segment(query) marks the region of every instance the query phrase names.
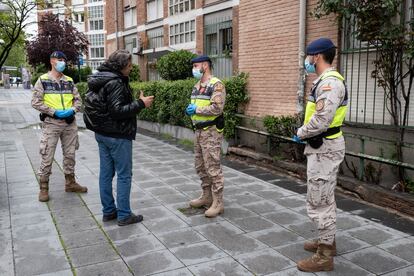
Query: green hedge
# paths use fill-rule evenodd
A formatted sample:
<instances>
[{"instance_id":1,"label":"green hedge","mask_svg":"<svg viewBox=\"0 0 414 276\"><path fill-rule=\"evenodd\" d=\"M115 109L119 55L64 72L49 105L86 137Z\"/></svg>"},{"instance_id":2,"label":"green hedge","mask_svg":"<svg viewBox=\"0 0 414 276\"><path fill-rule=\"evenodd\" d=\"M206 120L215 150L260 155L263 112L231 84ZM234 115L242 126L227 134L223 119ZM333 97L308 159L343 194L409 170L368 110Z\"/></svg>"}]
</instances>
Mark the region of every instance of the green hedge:
<instances>
[{"instance_id":1,"label":"green hedge","mask_svg":"<svg viewBox=\"0 0 414 276\"><path fill-rule=\"evenodd\" d=\"M130 82L131 86L135 94L138 95L140 90L144 90L144 95L154 95L155 97L152 107L144 110L138 115L138 119L165 124L176 125L191 128L191 121L189 117L184 114L185 109L190 102L190 97L192 88L196 82L195 78L186 80L145 82ZM240 118L236 117L235 115L242 104L247 102L248 98L246 87L247 83L247 74L242 73L237 76L235 76L228 80L224 80L227 96L224 110L225 122L225 127L224 134L226 138L233 138L235 134L235 126L240 123ZM87 87L83 82L76 85L83 98L87 90Z\"/></svg>"}]
</instances>

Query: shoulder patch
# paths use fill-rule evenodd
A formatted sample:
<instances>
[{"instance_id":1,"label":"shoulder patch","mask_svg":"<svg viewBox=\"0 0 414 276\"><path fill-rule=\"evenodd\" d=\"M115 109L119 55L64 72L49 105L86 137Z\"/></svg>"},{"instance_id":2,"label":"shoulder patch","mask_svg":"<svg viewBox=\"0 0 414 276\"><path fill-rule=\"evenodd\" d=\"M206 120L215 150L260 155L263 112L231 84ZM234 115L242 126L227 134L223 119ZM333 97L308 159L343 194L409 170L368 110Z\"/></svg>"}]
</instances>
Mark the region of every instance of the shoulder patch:
<instances>
[{"instance_id":1,"label":"shoulder patch","mask_svg":"<svg viewBox=\"0 0 414 276\"><path fill-rule=\"evenodd\" d=\"M320 111L323 110L324 106L324 101L322 98L320 101L319 99L316 103L316 111Z\"/></svg>"},{"instance_id":2,"label":"shoulder patch","mask_svg":"<svg viewBox=\"0 0 414 276\"><path fill-rule=\"evenodd\" d=\"M322 91L328 91L332 90L332 88L329 84L327 85L323 85L321 88Z\"/></svg>"},{"instance_id":3,"label":"shoulder patch","mask_svg":"<svg viewBox=\"0 0 414 276\"><path fill-rule=\"evenodd\" d=\"M215 90L218 91L222 91L224 89L224 85L220 82L217 82L215 85Z\"/></svg>"}]
</instances>

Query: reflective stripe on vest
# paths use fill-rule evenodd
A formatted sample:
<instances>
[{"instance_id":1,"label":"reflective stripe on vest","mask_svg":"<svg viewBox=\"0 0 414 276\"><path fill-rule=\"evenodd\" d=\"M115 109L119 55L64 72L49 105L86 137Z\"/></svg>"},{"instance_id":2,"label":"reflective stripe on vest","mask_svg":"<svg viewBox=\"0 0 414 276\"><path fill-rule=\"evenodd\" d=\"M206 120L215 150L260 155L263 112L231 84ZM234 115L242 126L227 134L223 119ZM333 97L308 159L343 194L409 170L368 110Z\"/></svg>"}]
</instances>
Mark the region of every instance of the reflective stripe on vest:
<instances>
[{"instance_id":1,"label":"reflective stripe on vest","mask_svg":"<svg viewBox=\"0 0 414 276\"><path fill-rule=\"evenodd\" d=\"M306 107L304 124L306 125L311 119L313 115L316 111L316 105L317 99L315 98L317 89L321 81L329 77L334 77L340 80L344 83L345 89L345 94L344 98L342 102L336 111L333 119L329 127L329 128L342 126L343 122L344 122L347 110L348 98L348 93L346 85L343 77L338 72L334 71L329 71L323 75L320 79L312 88ZM342 131L341 131L333 135L324 138L330 139L334 139L342 135Z\"/></svg>"},{"instance_id":2,"label":"reflective stripe on vest","mask_svg":"<svg viewBox=\"0 0 414 276\"><path fill-rule=\"evenodd\" d=\"M46 105L54 109L58 110L62 110L70 108L73 106L73 90L74 86L72 78L65 76L64 80L60 80L60 84L50 79L48 74L43 74L40 78L44 91L44 95L43 100Z\"/></svg>"},{"instance_id":3,"label":"reflective stripe on vest","mask_svg":"<svg viewBox=\"0 0 414 276\"><path fill-rule=\"evenodd\" d=\"M200 91L195 87L194 86L192 91L191 98L191 103L196 105L198 107L203 107L210 106L211 104L211 97L214 91L214 85L220 81L218 78L214 77L209 81L204 93L200 93ZM191 116L191 119L194 125L198 123L205 122L209 122L214 120L219 116L208 116L196 114L195 114ZM218 129L219 132L223 131ZM203 129L207 129L209 127L207 127Z\"/></svg>"}]
</instances>

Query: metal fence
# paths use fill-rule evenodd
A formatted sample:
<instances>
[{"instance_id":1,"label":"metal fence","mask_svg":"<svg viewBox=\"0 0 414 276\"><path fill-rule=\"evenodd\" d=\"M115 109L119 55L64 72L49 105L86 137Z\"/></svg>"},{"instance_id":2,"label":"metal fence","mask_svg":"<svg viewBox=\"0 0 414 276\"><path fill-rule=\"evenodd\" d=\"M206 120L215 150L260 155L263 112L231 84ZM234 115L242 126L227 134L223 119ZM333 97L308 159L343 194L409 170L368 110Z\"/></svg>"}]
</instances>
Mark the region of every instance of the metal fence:
<instances>
[{"instance_id":1,"label":"metal fence","mask_svg":"<svg viewBox=\"0 0 414 276\"><path fill-rule=\"evenodd\" d=\"M233 35L232 20L228 18L219 18L213 22L209 22L204 28L204 48L207 55L209 55L212 60L214 67L214 75L220 78L230 78L233 72L232 51Z\"/></svg>"},{"instance_id":2,"label":"metal fence","mask_svg":"<svg viewBox=\"0 0 414 276\"><path fill-rule=\"evenodd\" d=\"M355 34L356 23L354 19L344 21L340 57L340 69L346 80L350 99L349 103L349 107L346 120L352 123L360 123L374 125L390 125L392 121L390 113L387 108L388 103L386 95L383 89L378 84L378 80L370 75L375 68L373 62L377 59L378 55L377 49L378 45L373 45L365 41L359 40ZM408 126L414 126L414 109L410 105L408 122ZM407 11L408 18L413 15L412 2ZM410 101L412 106L414 102L414 93L411 93ZM404 101L402 101L401 109L404 109Z\"/></svg>"}]
</instances>

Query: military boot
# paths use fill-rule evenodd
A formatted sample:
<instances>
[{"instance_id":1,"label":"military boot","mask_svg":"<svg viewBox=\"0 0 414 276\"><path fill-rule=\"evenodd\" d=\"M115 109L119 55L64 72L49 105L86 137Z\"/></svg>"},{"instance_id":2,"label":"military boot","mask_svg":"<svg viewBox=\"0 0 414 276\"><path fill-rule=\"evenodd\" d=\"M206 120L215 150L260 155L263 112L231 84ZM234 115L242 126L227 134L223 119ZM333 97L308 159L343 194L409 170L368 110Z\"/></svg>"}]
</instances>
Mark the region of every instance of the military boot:
<instances>
[{"instance_id":1,"label":"military boot","mask_svg":"<svg viewBox=\"0 0 414 276\"><path fill-rule=\"evenodd\" d=\"M82 186L77 183L75 179L75 175L73 174L65 174L65 192L70 192L85 193L88 191L87 187Z\"/></svg>"},{"instance_id":2,"label":"military boot","mask_svg":"<svg viewBox=\"0 0 414 276\"><path fill-rule=\"evenodd\" d=\"M47 202L49 199L48 189L49 185L49 177L45 176L40 176L39 179L40 190L39 195L39 201L42 202Z\"/></svg>"},{"instance_id":3,"label":"military boot","mask_svg":"<svg viewBox=\"0 0 414 276\"><path fill-rule=\"evenodd\" d=\"M223 213L224 211L223 192L224 191L222 191L215 193L213 191L212 195L213 197L213 202L210 207L205 213L205 216L211 218L215 217L218 215Z\"/></svg>"},{"instance_id":4,"label":"military boot","mask_svg":"<svg viewBox=\"0 0 414 276\"><path fill-rule=\"evenodd\" d=\"M300 271L308 272L331 271L334 269L334 265L333 258L331 255L333 250L333 245L319 244L316 252L314 255L307 259L301 260L297 263L297 266Z\"/></svg>"},{"instance_id":5,"label":"military boot","mask_svg":"<svg viewBox=\"0 0 414 276\"><path fill-rule=\"evenodd\" d=\"M317 251L319 243L318 240L312 240L314 241L309 241L305 242L304 247L304 248L306 251L315 252ZM337 255L336 246L336 241L334 240L332 247L332 251L330 252L331 256L335 256Z\"/></svg>"},{"instance_id":6,"label":"military boot","mask_svg":"<svg viewBox=\"0 0 414 276\"><path fill-rule=\"evenodd\" d=\"M189 205L194 208L200 208L204 206L210 207L210 204L211 206L213 200L212 195L211 188L210 186L208 187L204 187L202 193L200 197L196 199L190 201Z\"/></svg>"}]
</instances>

